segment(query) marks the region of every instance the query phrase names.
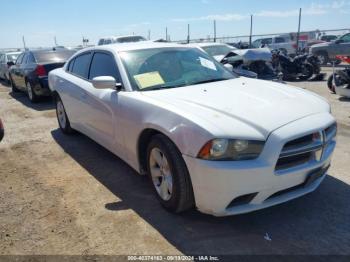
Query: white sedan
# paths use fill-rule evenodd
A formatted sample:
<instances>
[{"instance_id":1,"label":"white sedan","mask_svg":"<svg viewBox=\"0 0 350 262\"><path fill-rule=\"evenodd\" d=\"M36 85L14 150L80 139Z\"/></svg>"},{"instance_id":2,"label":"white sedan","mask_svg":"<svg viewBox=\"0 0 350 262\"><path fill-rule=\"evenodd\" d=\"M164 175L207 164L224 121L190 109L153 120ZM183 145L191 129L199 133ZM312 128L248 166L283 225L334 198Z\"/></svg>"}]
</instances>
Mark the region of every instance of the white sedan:
<instances>
[{"instance_id":1,"label":"white sedan","mask_svg":"<svg viewBox=\"0 0 350 262\"><path fill-rule=\"evenodd\" d=\"M179 212L195 207L202 212L218 216L245 213L288 201L315 190L325 177L331 161L331 156L335 147L337 127L328 103L320 97L301 89L280 84L235 76L224 67L199 49L173 44L145 42L141 43L100 46L82 50L72 57L63 68L52 71L49 75L49 85L56 98L58 123L62 131L68 134L75 130L85 134L121 158L141 174L147 174L162 205L170 211Z\"/></svg>"}]
</instances>

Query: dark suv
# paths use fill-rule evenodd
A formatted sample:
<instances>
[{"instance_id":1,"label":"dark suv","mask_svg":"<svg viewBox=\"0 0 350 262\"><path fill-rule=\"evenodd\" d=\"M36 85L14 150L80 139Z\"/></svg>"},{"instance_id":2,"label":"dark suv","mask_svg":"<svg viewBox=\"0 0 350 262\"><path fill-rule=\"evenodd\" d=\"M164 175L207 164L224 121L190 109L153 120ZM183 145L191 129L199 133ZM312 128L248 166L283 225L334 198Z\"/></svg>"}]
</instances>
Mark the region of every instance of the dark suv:
<instances>
[{"instance_id":1,"label":"dark suv","mask_svg":"<svg viewBox=\"0 0 350 262\"><path fill-rule=\"evenodd\" d=\"M12 87L12 91L15 92L23 91L27 93L31 102L37 102L40 96L50 96L51 94L48 84L48 73L52 70L63 66L65 63L76 51L66 49L50 50L45 50L25 51L19 55L15 63L11 66L9 74L10 82Z\"/></svg>"}]
</instances>

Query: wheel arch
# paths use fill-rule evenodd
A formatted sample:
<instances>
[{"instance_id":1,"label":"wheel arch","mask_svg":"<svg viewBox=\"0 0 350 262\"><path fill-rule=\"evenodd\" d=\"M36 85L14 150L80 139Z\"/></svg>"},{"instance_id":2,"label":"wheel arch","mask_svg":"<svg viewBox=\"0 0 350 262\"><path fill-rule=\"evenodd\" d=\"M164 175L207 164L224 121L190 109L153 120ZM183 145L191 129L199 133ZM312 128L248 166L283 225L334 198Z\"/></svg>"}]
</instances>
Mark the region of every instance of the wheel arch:
<instances>
[{"instance_id":1,"label":"wheel arch","mask_svg":"<svg viewBox=\"0 0 350 262\"><path fill-rule=\"evenodd\" d=\"M139 165L139 170L141 175L145 175L147 171L147 147L153 136L158 135L162 135L167 138L167 139L173 143L179 152L181 152L175 142L167 135L163 132L157 129L153 128L147 128L143 130L142 131L139 136L137 142L137 157Z\"/></svg>"}]
</instances>

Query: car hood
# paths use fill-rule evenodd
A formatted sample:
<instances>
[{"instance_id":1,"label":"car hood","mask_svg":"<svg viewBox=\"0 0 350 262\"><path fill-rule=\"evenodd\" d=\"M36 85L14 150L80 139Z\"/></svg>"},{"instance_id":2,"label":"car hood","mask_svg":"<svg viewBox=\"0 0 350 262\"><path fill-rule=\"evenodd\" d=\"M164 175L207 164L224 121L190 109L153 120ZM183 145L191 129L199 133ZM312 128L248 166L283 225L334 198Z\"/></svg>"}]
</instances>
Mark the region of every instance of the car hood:
<instances>
[{"instance_id":1,"label":"car hood","mask_svg":"<svg viewBox=\"0 0 350 262\"><path fill-rule=\"evenodd\" d=\"M323 112L329 112L330 108L328 103L316 94L294 87L290 87L284 84L241 77L236 79L173 89L141 92L144 95L162 102L163 105L173 106L177 110L181 110L183 116L189 118L194 115L199 125L210 122L213 129L220 130L219 135L231 135L245 131L253 136L262 136L266 139L271 132L289 123L308 116ZM166 110L170 110L168 106Z\"/></svg>"}]
</instances>

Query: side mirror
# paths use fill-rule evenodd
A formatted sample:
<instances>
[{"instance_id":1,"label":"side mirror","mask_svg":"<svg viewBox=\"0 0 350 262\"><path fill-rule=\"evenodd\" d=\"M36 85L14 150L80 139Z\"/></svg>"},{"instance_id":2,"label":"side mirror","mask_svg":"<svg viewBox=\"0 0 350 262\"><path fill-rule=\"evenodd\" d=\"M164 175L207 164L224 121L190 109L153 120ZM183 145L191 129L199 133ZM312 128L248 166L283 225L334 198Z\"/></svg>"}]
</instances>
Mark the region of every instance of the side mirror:
<instances>
[{"instance_id":1,"label":"side mirror","mask_svg":"<svg viewBox=\"0 0 350 262\"><path fill-rule=\"evenodd\" d=\"M227 63L228 64L224 64L224 67L230 71L231 73L233 70L233 66L232 65Z\"/></svg>"},{"instance_id":2,"label":"side mirror","mask_svg":"<svg viewBox=\"0 0 350 262\"><path fill-rule=\"evenodd\" d=\"M10 62L7 62L7 66L10 67L16 64L12 61L8 61Z\"/></svg>"},{"instance_id":3,"label":"side mirror","mask_svg":"<svg viewBox=\"0 0 350 262\"><path fill-rule=\"evenodd\" d=\"M110 76L100 76L92 79L92 83L95 88L98 89L116 89L117 84L115 78Z\"/></svg>"}]
</instances>

